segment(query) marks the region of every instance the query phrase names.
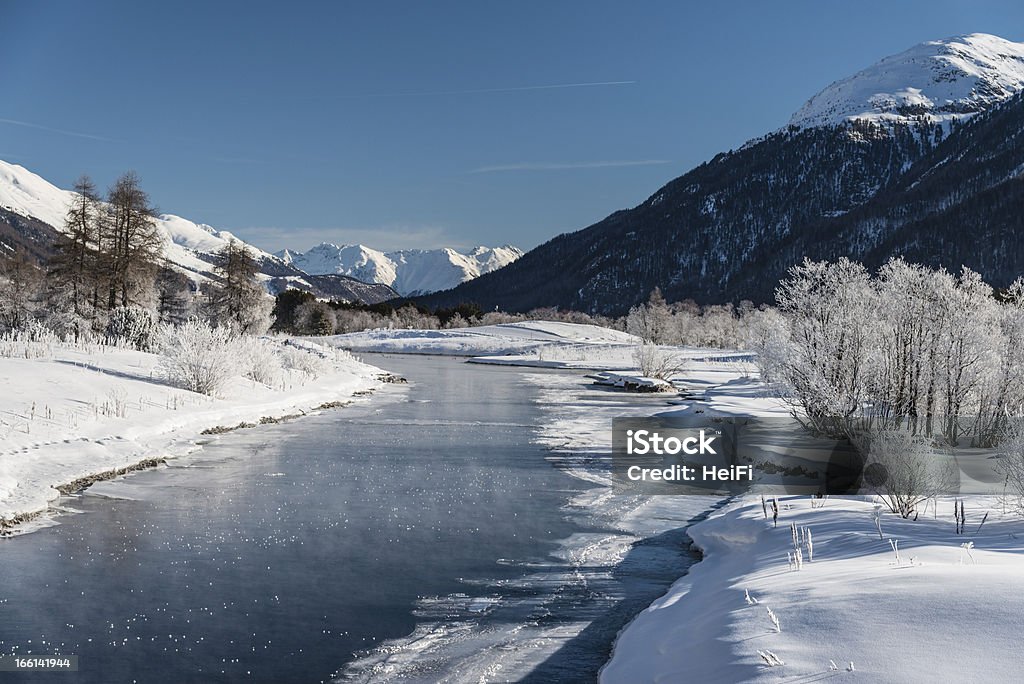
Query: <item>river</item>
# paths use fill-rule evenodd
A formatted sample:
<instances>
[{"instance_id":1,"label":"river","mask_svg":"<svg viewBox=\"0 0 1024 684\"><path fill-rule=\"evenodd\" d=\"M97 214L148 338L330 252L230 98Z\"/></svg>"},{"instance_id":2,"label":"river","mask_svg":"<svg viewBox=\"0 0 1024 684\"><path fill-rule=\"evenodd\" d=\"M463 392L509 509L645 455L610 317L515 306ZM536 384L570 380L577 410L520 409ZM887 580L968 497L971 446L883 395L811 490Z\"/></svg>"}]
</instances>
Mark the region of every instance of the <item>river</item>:
<instances>
[{"instance_id":1,"label":"river","mask_svg":"<svg viewBox=\"0 0 1024 684\"><path fill-rule=\"evenodd\" d=\"M368 361L411 379L410 387L392 387L359 404L286 423L233 432L211 440L202 450L159 469L100 484L60 502L67 512L53 525L0 542L0 654L78 654L78 673L9 676L21 681L116 682L208 682L439 681L593 681L619 629L686 569L685 536L676 523L637 538L618 530L610 517L571 503L586 498L595 487L553 466L547 450L535 443L536 426L546 419L539 397L547 377L565 383L565 373L469 365L453 358L388 356ZM697 515L708 503L691 502L684 515Z\"/></svg>"}]
</instances>

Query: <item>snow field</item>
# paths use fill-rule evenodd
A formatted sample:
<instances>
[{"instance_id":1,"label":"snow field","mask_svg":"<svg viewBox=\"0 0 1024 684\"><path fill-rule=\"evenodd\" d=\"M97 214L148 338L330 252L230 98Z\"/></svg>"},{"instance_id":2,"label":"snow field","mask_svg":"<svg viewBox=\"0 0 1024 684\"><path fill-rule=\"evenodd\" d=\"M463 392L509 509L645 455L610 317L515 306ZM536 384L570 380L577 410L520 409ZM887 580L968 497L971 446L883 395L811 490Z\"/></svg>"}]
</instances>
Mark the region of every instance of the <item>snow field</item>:
<instances>
[{"instance_id":1,"label":"snow field","mask_svg":"<svg viewBox=\"0 0 1024 684\"><path fill-rule=\"evenodd\" d=\"M1013 655L1024 607L1024 521L999 514L999 502L992 498L968 498L967 534L956 536L952 499L939 501L938 512L914 521L884 513L880 540L874 521L874 504L867 499L831 498L816 508L808 497L780 498L779 526L764 517L759 499L749 495L690 528L690 535L706 556L662 598L637 617L620 636L612 659L602 672L601 682L644 682L667 681L734 682L814 681L831 677L883 682L927 682L938 676L966 681L1018 681L1019 664ZM812 530L814 555L798 571L788 558L793 549L791 525ZM773 654L781 664L772 664L758 652ZM778 630L768 612L769 607L778 620ZM992 514L977 532L985 512ZM897 541L898 561L890 540Z\"/></svg>"}]
</instances>

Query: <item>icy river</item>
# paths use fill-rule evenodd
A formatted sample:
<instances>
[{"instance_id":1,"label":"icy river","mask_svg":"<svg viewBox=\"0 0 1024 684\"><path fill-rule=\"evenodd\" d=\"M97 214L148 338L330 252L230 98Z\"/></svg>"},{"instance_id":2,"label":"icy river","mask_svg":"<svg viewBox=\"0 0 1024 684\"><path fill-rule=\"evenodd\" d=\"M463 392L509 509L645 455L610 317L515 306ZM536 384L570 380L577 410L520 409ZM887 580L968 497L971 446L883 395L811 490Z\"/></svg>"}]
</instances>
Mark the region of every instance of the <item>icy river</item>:
<instances>
[{"instance_id":1,"label":"icy river","mask_svg":"<svg viewBox=\"0 0 1024 684\"><path fill-rule=\"evenodd\" d=\"M78 673L5 675L13 681L121 682L526 681L594 682L618 630L683 572L690 561L679 522L708 508L705 500L676 505L672 519L626 535L615 521L639 503L595 494L595 486L566 473L536 441L537 428L547 417L540 393L557 390L589 391L581 374L470 365L454 358L369 356L367 361L410 379L410 386L385 389L366 402L285 423L232 432L214 439L195 455L60 500L69 513L35 532L0 541L0 654L77 654Z\"/></svg>"}]
</instances>

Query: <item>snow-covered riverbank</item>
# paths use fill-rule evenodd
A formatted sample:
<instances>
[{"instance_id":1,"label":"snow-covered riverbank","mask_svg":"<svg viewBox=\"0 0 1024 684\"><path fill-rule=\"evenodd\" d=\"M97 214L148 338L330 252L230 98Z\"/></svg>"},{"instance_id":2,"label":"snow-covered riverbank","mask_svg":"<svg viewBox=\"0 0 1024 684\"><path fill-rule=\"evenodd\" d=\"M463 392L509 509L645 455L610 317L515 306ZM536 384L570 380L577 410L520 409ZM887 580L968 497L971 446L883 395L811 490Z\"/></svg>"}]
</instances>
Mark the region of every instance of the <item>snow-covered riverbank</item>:
<instances>
[{"instance_id":1,"label":"snow-covered riverbank","mask_svg":"<svg viewBox=\"0 0 1024 684\"><path fill-rule=\"evenodd\" d=\"M219 399L169 386L157 376L158 357L150 353L94 345L78 347L68 345L31 343L19 357L0 357L0 382L5 389L0 398L0 436L4 437L0 457L0 527L45 511L58 494L57 487L157 459L172 457L194 450L204 430L256 423L307 412L327 404L348 401L379 386L382 371L331 349L319 349L316 375L296 370L284 371L279 386L273 388L239 376L231 380Z\"/></svg>"},{"instance_id":2,"label":"snow-covered riverbank","mask_svg":"<svg viewBox=\"0 0 1024 684\"><path fill-rule=\"evenodd\" d=\"M526 322L443 330L379 329L324 338L327 343L356 352L381 352L461 356L470 357L477 362L562 368L622 368L632 366L632 356L639 339L627 333L598 326L546 321Z\"/></svg>"},{"instance_id":3,"label":"snow-covered riverbank","mask_svg":"<svg viewBox=\"0 0 1024 684\"><path fill-rule=\"evenodd\" d=\"M1003 518L998 500L979 497L967 499L968 521L966 535L956 535L952 499L939 502L937 519L931 512L916 521L883 514L880 539L871 500L833 497L817 508L808 497L782 498L778 528L763 514L759 498L746 497L689 529L689 533L706 556L662 598L641 614L618 639L613 659L602 672L602 682L698 681L702 682L860 680L878 682L928 682L939 676L967 681L1019 682L1018 631L1024 608L1024 525L1019 518ZM811 528L814 558L797 571L788 563L787 552L793 549L791 525ZM762 654L770 653L783 663L770 666ZM769 607L780 622L777 630L768 614Z\"/></svg>"}]
</instances>

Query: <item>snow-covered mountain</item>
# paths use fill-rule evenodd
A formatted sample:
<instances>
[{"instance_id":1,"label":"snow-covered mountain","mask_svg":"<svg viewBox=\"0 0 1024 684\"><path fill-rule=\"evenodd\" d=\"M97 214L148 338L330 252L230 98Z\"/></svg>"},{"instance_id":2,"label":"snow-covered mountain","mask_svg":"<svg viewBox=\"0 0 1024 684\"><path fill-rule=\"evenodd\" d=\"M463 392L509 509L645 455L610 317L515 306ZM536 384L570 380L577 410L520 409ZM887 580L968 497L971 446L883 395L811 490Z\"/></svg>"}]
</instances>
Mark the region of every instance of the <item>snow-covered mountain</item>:
<instances>
[{"instance_id":1,"label":"snow-covered mountain","mask_svg":"<svg viewBox=\"0 0 1024 684\"><path fill-rule=\"evenodd\" d=\"M362 281L387 285L403 295L408 295L446 290L511 263L523 255L521 250L509 245L494 248L479 246L464 254L450 248L426 250L402 250L385 253L362 245L339 245L323 243L303 253L283 250L275 254L283 261L311 275L332 274L346 275Z\"/></svg>"},{"instance_id":2,"label":"snow-covered mountain","mask_svg":"<svg viewBox=\"0 0 1024 684\"><path fill-rule=\"evenodd\" d=\"M994 35L974 33L941 40L924 42L896 55L887 57L850 77L834 82L812 98L791 117L790 125L803 128L834 124L856 119L874 121L881 124L908 123L924 121L943 124L983 111L1019 92L1024 86L1024 43L1013 42Z\"/></svg>"},{"instance_id":3,"label":"snow-covered mountain","mask_svg":"<svg viewBox=\"0 0 1024 684\"><path fill-rule=\"evenodd\" d=\"M769 302L786 270L805 258L834 259L844 255L876 268L893 255L957 272L963 264L980 272L986 281L1003 288L1024 272L1024 229L1021 224L1024 112L1024 45L990 35L972 34L918 45L825 88L794 115L789 125L721 154L665 184L639 206L615 212L594 225L553 238L505 268L421 300L426 306L448 306L472 300L483 308L522 311L548 306L622 315L658 286L667 299L702 303Z\"/></svg>"},{"instance_id":4,"label":"snow-covered mountain","mask_svg":"<svg viewBox=\"0 0 1024 684\"><path fill-rule=\"evenodd\" d=\"M73 191L61 189L23 167L0 160L0 207L24 216L37 219L58 230L63 226L68 207L75 195ZM178 216L170 214L161 214L157 219L157 225L165 238L165 256L196 282L202 282L212 270L210 256L233 239L243 242L228 231L220 231L204 224L198 224ZM259 261L278 261L274 256L254 246L248 245Z\"/></svg>"},{"instance_id":5,"label":"snow-covered mountain","mask_svg":"<svg viewBox=\"0 0 1024 684\"><path fill-rule=\"evenodd\" d=\"M30 251L37 256L45 254L58 231L62 228L68 207L75 193L61 189L23 167L0 160L0 250L13 251L12 242L31 247ZM259 264L263 281L272 294L289 287L310 291L321 297L373 304L396 297L397 293L386 285L372 281L364 282L341 275L330 277L307 274L273 255L248 243ZM185 274L198 286L209 280L213 272L214 255L231 239L247 244L230 233L171 214L161 214L157 219L157 226L165 238L164 255L170 264Z\"/></svg>"},{"instance_id":6,"label":"snow-covered mountain","mask_svg":"<svg viewBox=\"0 0 1024 684\"><path fill-rule=\"evenodd\" d=\"M284 250L274 255L248 244L260 264L269 288L273 291L289 286L313 291L320 296L354 298L371 304L393 297L396 291L404 295L444 290L515 261L523 253L518 248L507 246L495 248L477 247L465 254L449 248L430 250L406 250L384 253L361 245L343 246L324 243L304 253ZM74 195L72 191L61 189L23 167L0 160L0 209L40 221L58 230L63 226L67 210ZM212 256L232 239L245 243L230 233L171 214L162 214L156 218L158 227L165 237L165 257L199 285L212 273ZM351 279L364 282L370 287L362 287Z\"/></svg>"}]
</instances>

